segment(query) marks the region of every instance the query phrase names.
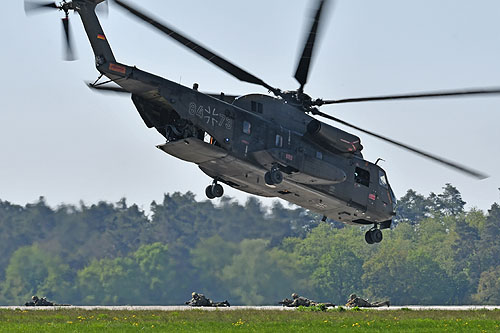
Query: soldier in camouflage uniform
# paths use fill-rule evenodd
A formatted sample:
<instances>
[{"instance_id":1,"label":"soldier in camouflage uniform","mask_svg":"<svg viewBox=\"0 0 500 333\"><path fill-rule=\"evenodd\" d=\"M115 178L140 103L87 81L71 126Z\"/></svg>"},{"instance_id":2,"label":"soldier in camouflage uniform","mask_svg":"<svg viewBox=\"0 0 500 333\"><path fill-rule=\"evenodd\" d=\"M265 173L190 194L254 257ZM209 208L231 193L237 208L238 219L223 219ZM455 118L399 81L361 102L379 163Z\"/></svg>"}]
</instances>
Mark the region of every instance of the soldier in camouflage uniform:
<instances>
[{"instance_id":1,"label":"soldier in camouflage uniform","mask_svg":"<svg viewBox=\"0 0 500 333\"><path fill-rule=\"evenodd\" d=\"M187 305L197 307L230 307L230 303L226 300L222 302L214 302L211 300L207 298L202 294L194 292L192 294L192 299L189 301L184 303Z\"/></svg>"},{"instance_id":2,"label":"soldier in camouflage uniform","mask_svg":"<svg viewBox=\"0 0 500 333\"><path fill-rule=\"evenodd\" d=\"M300 296L296 293L294 293L290 296L292 296L292 303L288 306L292 307L305 306L307 307L316 305L316 302L315 302L304 297Z\"/></svg>"},{"instance_id":3,"label":"soldier in camouflage uniform","mask_svg":"<svg viewBox=\"0 0 500 333\"><path fill-rule=\"evenodd\" d=\"M389 301L377 302L371 303L359 297L358 298L356 294L351 294L348 301L346 305L346 307L373 307L390 306L390 302Z\"/></svg>"},{"instance_id":4,"label":"soldier in camouflage uniform","mask_svg":"<svg viewBox=\"0 0 500 333\"><path fill-rule=\"evenodd\" d=\"M192 295L192 299L185 304L192 306L197 306L201 307L206 306L211 306L214 304L213 303L210 299L206 298L203 294L198 294L200 293L193 292Z\"/></svg>"},{"instance_id":5,"label":"soldier in camouflage uniform","mask_svg":"<svg viewBox=\"0 0 500 333\"><path fill-rule=\"evenodd\" d=\"M292 299L285 298L284 300L278 303L279 304L283 306L290 307L296 307L303 306L307 307L320 305L321 304L327 307L332 307L336 306L332 303L321 303L307 299L307 298L300 296L296 293L291 294L292 298Z\"/></svg>"},{"instance_id":6,"label":"soldier in camouflage uniform","mask_svg":"<svg viewBox=\"0 0 500 333\"><path fill-rule=\"evenodd\" d=\"M39 297L35 295L31 297L32 301L30 302L25 303L25 306L53 306L57 304L47 301L46 297L39 298Z\"/></svg>"}]
</instances>

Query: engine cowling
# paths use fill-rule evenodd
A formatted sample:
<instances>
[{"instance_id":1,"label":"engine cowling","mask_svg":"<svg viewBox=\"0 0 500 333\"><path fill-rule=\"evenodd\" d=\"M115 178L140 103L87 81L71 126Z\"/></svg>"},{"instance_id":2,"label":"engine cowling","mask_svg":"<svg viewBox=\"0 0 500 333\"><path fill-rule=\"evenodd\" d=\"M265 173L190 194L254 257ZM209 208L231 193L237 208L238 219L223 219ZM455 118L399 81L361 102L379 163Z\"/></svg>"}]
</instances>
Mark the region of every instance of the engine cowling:
<instances>
[{"instance_id":1,"label":"engine cowling","mask_svg":"<svg viewBox=\"0 0 500 333\"><path fill-rule=\"evenodd\" d=\"M309 139L327 149L333 149L343 153L351 153L360 152L363 148L360 141L360 138L354 135L314 119L307 126L307 135Z\"/></svg>"}]
</instances>

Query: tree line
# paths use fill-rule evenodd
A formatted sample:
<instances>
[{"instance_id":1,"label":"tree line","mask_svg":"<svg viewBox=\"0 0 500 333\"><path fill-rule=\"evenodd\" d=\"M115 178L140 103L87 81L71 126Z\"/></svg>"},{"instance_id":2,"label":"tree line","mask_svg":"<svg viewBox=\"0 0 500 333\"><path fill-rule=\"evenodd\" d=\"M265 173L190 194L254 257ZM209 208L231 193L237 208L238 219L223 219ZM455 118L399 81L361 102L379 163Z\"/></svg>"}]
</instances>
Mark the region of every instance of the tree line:
<instances>
[{"instance_id":1,"label":"tree line","mask_svg":"<svg viewBox=\"0 0 500 333\"><path fill-rule=\"evenodd\" d=\"M192 192L165 194L162 202L152 202L149 214L123 199L116 203L100 202L96 204L62 205L56 208L49 207L44 199L22 206L0 200L0 277L0 305L20 305L36 294L61 303L80 305L159 305L180 304L189 299L192 291L198 291L217 301L228 300L232 304L273 304L295 292L316 300L344 304L349 294L354 293L373 300L389 299L392 304L499 304L500 298L500 206L495 202L487 212L474 208L466 210L460 192L450 184L445 184L442 193L425 196L410 190L399 200L392 229L384 231L384 240L379 244L369 245L363 240L366 227L348 226L334 221L320 222L322 218L301 208L287 207L278 202L268 208L251 196L244 205L224 196L217 205L210 201L196 201Z\"/></svg>"}]
</instances>

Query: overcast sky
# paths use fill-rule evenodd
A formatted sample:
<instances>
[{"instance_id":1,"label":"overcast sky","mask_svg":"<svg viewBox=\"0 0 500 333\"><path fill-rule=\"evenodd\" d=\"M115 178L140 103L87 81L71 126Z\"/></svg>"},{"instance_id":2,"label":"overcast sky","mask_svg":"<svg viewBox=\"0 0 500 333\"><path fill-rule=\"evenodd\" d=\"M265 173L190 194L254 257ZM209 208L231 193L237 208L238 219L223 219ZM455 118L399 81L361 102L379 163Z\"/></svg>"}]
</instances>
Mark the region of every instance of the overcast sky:
<instances>
[{"instance_id":1,"label":"overcast sky","mask_svg":"<svg viewBox=\"0 0 500 333\"><path fill-rule=\"evenodd\" d=\"M83 82L97 78L92 52L78 15L71 15L72 30L79 61L62 62L61 13L57 11L26 17L20 1L3 1L0 23L2 51L0 55L2 67L0 122L0 199L22 204L45 196L51 205L83 201L88 204L103 200L116 202L123 196L147 209L152 200L160 200L165 193L193 191L202 201L205 187L211 181L196 166L176 159L154 148L164 140L156 131L146 127L128 97L102 95L89 90ZM328 16L306 90L313 98L341 98L471 87L500 86L500 2L496 0L426 0L412 1L390 0L338 0ZM500 97L472 97L434 100L365 103L322 107L323 111L360 126L461 163L489 174L490 178L479 181L352 130L347 130L361 137L366 160L375 161L379 156L385 160L382 164L398 198L411 188L423 194L439 193L446 182L459 188L468 206L486 209L499 200L500 166ZM305 29L309 27L310 8L314 1L298 0L191 0L175 1L144 0L130 2L144 9L274 86L284 89L296 89L298 85L293 76ZM112 3L109 16L101 21L118 61L143 69L189 86L198 81L201 90L233 94L266 93L265 89L240 82L156 32L132 19ZM248 195L226 187L226 193L243 201Z\"/></svg>"}]
</instances>

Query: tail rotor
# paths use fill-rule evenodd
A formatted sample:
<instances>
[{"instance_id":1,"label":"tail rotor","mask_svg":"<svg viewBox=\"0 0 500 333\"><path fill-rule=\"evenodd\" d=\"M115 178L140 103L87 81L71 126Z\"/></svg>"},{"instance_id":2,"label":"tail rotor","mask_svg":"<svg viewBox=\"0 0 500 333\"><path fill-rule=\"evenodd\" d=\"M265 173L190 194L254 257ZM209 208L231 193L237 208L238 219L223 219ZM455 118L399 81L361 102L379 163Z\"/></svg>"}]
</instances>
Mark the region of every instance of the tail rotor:
<instances>
[{"instance_id":1,"label":"tail rotor","mask_svg":"<svg viewBox=\"0 0 500 333\"><path fill-rule=\"evenodd\" d=\"M48 3L38 3L29 1L25 1L24 4L25 13L28 15L35 14L42 11L47 10L55 9L59 9L59 6L55 3L50 2Z\"/></svg>"},{"instance_id":2,"label":"tail rotor","mask_svg":"<svg viewBox=\"0 0 500 333\"><path fill-rule=\"evenodd\" d=\"M46 11L55 9L64 12L65 16L62 20L63 30L63 36L65 46L64 49L64 60L68 61L72 61L76 60L75 53L73 49L73 44L70 30L69 19L69 14L70 10L75 10L73 2L64 0L59 4L51 2L46 3L42 3L30 1L25 0L24 7L26 15L30 15L40 13Z\"/></svg>"}]
</instances>

